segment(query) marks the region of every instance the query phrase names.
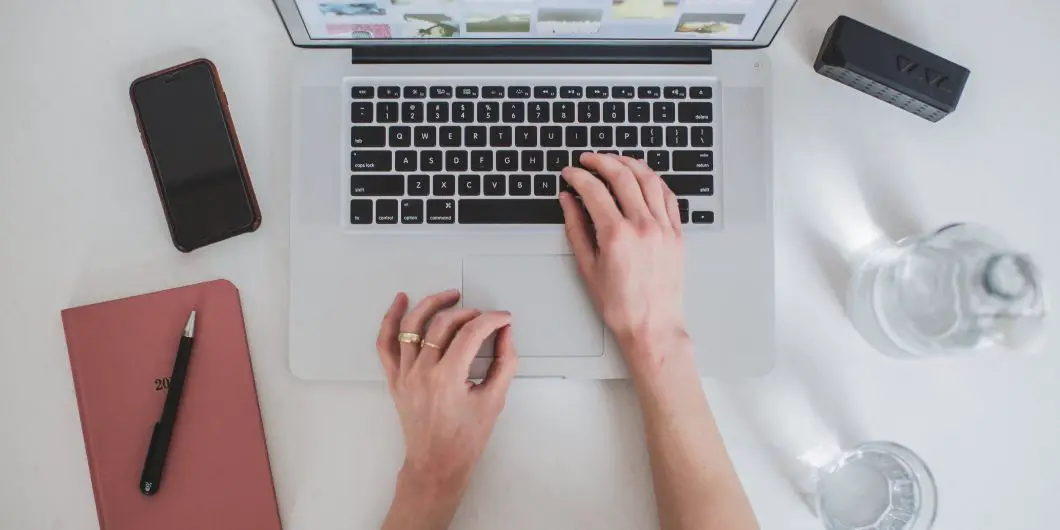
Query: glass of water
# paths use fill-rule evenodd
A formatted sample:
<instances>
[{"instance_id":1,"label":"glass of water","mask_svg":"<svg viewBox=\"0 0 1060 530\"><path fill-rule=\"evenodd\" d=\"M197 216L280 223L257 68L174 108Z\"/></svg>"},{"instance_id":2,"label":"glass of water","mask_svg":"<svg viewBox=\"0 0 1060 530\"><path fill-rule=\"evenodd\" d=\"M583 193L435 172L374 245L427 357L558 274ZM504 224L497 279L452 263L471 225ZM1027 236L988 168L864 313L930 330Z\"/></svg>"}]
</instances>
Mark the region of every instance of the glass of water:
<instances>
[{"instance_id":1,"label":"glass of water","mask_svg":"<svg viewBox=\"0 0 1060 530\"><path fill-rule=\"evenodd\" d=\"M847 294L847 310L851 321L868 342L884 353L906 357L959 353L996 346L1012 350L1033 350L1039 345L1048 306L1041 273L1028 255L1013 249L1005 240L989 229L974 224L953 224L931 233L907 238L895 244L883 243L871 250L853 275Z\"/></svg>"},{"instance_id":2,"label":"glass of water","mask_svg":"<svg viewBox=\"0 0 1060 530\"><path fill-rule=\"evenodd\" d=\"M914 453L905 447L889 442L868 442L843 452L837 459L819 469L816 490L816 511L828 530L928 530L933 526L937 508L937 493L934 479L925 463Z\"/></svg>"}]
</instances>

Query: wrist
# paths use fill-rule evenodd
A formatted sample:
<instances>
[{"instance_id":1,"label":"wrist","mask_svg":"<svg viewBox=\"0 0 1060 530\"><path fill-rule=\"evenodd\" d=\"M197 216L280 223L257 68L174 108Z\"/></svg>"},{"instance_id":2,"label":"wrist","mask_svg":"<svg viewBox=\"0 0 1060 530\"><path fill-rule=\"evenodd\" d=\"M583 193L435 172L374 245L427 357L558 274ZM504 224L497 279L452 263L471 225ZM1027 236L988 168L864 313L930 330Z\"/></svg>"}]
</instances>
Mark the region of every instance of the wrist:
<instances>
[{"instance_id":1,"label":"wrist","mask_svg":"<svg viewBox=\"0 0 1060 530\"><path fill-rule=\"evenodd\" d=\"M460 480L451 477L445 478L413 468L407 462L398 475L395 497L386 521L383 526L384 530L398 530L415 529L444 530L448 527L458 507L466 486L466 480Z\"/></svg>"},{"instance_id":2,"label":"wrist","mask_svg":"<svg viewBox=\"0 0 1060 530\"><path fill-rule=\"evenodd\" d=\"M618 339L619 345L631 374L634 379L652 381L669 373L678 373L690 369L695 372L694 353L690 337L683 326L674 326L665 329L649 330L626 334Z\"/></svg>"}]
</instances>

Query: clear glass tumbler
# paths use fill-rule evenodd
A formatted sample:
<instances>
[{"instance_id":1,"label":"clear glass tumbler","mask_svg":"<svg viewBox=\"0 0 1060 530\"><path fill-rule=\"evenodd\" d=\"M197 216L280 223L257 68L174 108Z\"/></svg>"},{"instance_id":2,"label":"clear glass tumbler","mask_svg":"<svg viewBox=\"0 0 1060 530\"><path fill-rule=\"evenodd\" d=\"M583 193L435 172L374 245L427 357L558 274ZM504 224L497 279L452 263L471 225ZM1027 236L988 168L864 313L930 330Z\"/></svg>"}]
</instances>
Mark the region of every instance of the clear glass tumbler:
<instances>
[{"instance_id":1,"label":"clear glass tumbler","mask_svg":"<svg viewBox=\"0 0 1060 530\"><path fill-rule=\"evenodd\" d=\"M895 244L884 243L869 251L853 276L847 292L847 312L854 325L870 344L882 352L898 356L917 356L950 354L996 346L1014 350L1034 350L1039 343L1048 306L1040 272L1027 254L1014 250L1000 236L981 226L969 224L953 224L934 232L904 239Z\"/></svg>"},{"instance_id":2,"label":"clear glass tumbler","mask_svg":"<svg viewBox=\"0 0 1060 530\"><path fill-rule=\"evenodd\" d=\"M933 526L937 508L937 493L934 479L925 463L914 453L905 447L889 442L868 442L846 451L833 461L819 469L816 491L816 511L828 530L928 530Z\"/></svg>"}]
</instances>

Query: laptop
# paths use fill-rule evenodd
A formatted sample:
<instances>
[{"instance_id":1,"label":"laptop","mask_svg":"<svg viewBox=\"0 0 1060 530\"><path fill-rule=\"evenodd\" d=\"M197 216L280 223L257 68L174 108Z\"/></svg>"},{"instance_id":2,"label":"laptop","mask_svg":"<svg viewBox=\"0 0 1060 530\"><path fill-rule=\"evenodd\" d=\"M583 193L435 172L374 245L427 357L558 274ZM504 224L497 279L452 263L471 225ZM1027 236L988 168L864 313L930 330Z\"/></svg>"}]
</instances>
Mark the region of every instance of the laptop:
<instances>
[{"instance_id":1,"label":"laptop","mask_svg":"<svg viewBox=\"0 0 1060 530\"><path fill-rule=\"evenodd\" d=\"M746 376L768 373L774 361L774 244L772 182L771 73L764 54L796 0L345 0L273 0L297 52L293 75L293 161L291 174L289 361L293 374L307 380L378 380L384 377L374 346L381 317L398 290L414 300L450 288L462 289L461 306L511 311L521 377L626 378L622 357L582 288L563 229L557 193L565 186L558 174L584 151L614 152L646 160L679 196L687 250L686 310L702 376ZM471 378L483 377L493 351L488 344L472 364Z\"/></svg>"}]
</instances>

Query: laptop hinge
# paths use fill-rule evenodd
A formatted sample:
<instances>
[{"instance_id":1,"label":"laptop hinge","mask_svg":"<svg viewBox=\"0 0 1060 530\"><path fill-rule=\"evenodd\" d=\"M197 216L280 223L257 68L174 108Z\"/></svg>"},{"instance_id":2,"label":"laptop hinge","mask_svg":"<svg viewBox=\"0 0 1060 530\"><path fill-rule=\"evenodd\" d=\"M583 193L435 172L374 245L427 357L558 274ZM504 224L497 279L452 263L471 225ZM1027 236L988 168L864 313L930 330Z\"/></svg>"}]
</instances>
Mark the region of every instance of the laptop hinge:
<instances>
[{"instance_id":1,"label":"laptop hinge","mask_svg":"<svg viewBox=\"0 0 1060 530\"><path fill-rule=\"evenodd\" d=\"M502 63L507 64L530 63L606 63L629 64L685 64L708 65L712 63L712 52L708 46L681 44L640 44L634 45L579 43L573 44L465 44L447 46L436 46L419 44L361 44L352 48L352 60L353 64L458 63Z\"/></svg>"}]
</instances>

